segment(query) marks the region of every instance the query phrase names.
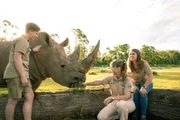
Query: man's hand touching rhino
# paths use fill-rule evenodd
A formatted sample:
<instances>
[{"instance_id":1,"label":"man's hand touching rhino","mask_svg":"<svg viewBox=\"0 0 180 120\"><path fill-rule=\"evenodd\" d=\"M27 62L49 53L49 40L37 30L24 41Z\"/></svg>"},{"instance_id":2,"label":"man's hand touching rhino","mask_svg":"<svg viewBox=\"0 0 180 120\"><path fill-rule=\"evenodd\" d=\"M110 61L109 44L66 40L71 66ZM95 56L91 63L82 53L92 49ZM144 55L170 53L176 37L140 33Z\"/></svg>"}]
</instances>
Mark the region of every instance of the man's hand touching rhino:
<instances>
[{"instance_id":1,"label":"man's hand touching rhino","mask_svg":"<svg viewBox=\"0 0 180 120\"><path fill-rule=\"evenodd\" d=\"M32 49L32 52L39 52L41 48L41 45L39 45L37 46Z\"/></svg>"}]
</instances>

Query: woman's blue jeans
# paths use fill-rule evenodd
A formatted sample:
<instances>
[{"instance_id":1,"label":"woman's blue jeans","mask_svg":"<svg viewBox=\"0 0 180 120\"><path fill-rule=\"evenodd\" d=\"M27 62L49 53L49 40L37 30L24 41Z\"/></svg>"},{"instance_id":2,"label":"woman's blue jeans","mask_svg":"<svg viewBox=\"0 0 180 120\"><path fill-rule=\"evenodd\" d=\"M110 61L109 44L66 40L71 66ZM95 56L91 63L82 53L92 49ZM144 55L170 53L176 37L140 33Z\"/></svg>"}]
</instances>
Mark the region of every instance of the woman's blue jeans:
<instances>
[{"instance_id":1,"label":"woman's blue jeans","mask_svg":"<svg viewBox=\"0 0 180 120\"><path fill-rule=\"evenodd\" d=\"M148 104L148 93L152 90L153 86L153 83L152 83L146 88L147 94L146 96L142 96L142 94L140 92L141 87L145 84L136 84L136 85L138 89L135 91L133 100L134 100L136 108L133 114L134 117L138 117L139 115L144 116L146 116L147 112ZM140 115L139 113L140 111Z\"/></svg>"}]
</instances>

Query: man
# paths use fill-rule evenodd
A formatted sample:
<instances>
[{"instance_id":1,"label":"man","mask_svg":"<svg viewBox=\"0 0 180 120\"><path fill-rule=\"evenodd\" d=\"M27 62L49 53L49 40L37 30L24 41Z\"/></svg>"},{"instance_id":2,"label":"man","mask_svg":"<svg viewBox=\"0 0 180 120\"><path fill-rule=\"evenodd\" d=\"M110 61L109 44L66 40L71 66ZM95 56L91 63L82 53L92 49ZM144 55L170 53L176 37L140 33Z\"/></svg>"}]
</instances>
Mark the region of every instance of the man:
<instances>
[{"instance_id":1,"label":"man","mask_svg":"<svg viewBox=\"0 0 180 120\"><path fill-rule=\"evenodd\" d=\"M29 44L29 40L35 40L38 36L38 34L40 30L39 26L34 23L27 23L25 27L25 34L21 36L14 40L10 51L9 60L8 64L6 67L4 74L4 79L5 79L7 83L8 93L9 99L5 109L5 114L6 120L13 120L14 116L15 107L18 101L22 96L23 93L25 100L23 106L23 112L24 120L31 120L32 112L32 106L34 95L31 83L29 79L29 55L31 50ZM42 46L37 46L31 51L38 52L41 47Z\"/></svg>"}]
</instances>

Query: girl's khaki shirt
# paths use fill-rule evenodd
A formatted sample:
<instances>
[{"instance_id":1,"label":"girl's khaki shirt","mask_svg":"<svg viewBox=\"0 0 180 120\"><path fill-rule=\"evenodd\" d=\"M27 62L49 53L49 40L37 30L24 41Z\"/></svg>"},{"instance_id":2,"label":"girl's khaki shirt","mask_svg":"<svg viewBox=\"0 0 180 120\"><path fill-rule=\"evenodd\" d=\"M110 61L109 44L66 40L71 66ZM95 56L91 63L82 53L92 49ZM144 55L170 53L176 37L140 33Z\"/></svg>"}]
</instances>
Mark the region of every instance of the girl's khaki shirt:
<instances>
[{"instance_id":1,"label":"girl's khaki shirt","mask_svg":"<svg viewBox=\"0 0 180 120\"><path fill-rule=\"evenodd\" d=\"M127 77L124 82L121 77L119 80L115 79L116 78L112 75L111 75L107 77L99 81L103 82L101 83L105 85L105 84L109 84L110 88L111 95L114 96L119 96L123 95L127 92L131 92L130 93L133 91L132 86L132 82L131 78Z\"/></svg>"}]
</instances>

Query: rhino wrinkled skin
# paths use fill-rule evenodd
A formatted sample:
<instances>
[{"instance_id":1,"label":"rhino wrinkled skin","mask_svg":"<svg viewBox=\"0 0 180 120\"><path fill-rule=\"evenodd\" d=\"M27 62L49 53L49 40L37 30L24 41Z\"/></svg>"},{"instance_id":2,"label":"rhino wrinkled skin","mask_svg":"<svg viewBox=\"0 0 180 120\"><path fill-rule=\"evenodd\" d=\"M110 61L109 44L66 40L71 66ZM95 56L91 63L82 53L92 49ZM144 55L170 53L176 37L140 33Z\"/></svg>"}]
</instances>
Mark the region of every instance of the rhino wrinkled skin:
<instances>
[{"instance_id":1,"label":"rhino wrinkled skin","mask_svg":"<svg viewBox=\"0 0 180 120\"><path fill-rule=\"evenodd\" d=\"M82 82L85 82L86 78L86 74L91 67L96 57L99 50L100 41L99 40L93 51L88 56L88 57L83 60L79 60L79 55L80 49L78 48L71 54L68 57L66 54L64 48L65 47L67 46L69 41L68 38L61 43L59 44L53 40L51 38L46 32L40 32L39 35L38 40L30 41L30 47L32 48L38 45L42 46L40 51L35 53L33 52L30 53L30 57L29 68L30 78L33 88L33 90L36 90L40 85L42 81L49 77L50 77L56 82L64 86L70 87L75 87L79 85L82 85ZM0 87L7 87L6 83L3 79L3 74L9 58L9 52L11 47L12 41L9 41L5 42L0 42L0 57L1 55L0 64Z\"/></svg>"}]
</instances>

